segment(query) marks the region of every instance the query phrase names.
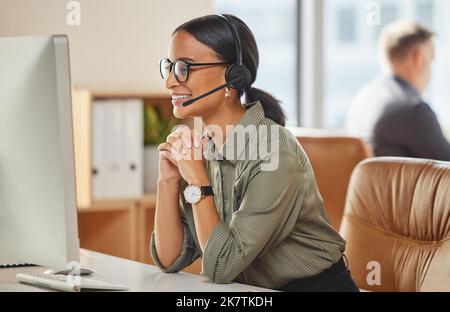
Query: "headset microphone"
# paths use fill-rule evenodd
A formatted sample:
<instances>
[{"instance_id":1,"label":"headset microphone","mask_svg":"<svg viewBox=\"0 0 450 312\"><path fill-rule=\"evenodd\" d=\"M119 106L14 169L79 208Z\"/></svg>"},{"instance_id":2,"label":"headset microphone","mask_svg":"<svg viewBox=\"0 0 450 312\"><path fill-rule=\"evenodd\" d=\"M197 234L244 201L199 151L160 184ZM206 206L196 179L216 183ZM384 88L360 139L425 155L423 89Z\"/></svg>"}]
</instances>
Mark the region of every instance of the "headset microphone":
<instances>
[{"instance_id":1,"label":"headset microphone","mask_svg":"<svg viewBox=\"0 0 450 312\"><path fill-rule=\"evenodd\" d=\"M240 79L241 78L236 78L235 80L228 82L205 93L195 98L189 100L183 103L182 106L185 107L190 105L196 102L201 99L202 99L227 87L234 83L237 83Z\"/></svg>"}]
</instances>

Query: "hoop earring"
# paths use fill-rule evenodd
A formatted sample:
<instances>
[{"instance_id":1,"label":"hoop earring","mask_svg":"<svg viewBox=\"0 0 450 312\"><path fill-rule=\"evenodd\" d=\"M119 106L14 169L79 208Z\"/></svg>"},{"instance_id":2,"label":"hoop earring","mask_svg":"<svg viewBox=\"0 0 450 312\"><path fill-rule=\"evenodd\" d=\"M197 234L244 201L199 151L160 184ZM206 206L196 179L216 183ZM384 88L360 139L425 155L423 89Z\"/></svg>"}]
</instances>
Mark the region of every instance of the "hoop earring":
<instances>
[{"instance_id":1,"label":"hoop earring","mask_svg":"<svg viewBox=\"0 0 450 312\"><path fill-rule=\"evenodd\" d=\"M225 89L225 98L229 98L231 95L231 91L227 86Z\"/></svg>"}]
</instances>

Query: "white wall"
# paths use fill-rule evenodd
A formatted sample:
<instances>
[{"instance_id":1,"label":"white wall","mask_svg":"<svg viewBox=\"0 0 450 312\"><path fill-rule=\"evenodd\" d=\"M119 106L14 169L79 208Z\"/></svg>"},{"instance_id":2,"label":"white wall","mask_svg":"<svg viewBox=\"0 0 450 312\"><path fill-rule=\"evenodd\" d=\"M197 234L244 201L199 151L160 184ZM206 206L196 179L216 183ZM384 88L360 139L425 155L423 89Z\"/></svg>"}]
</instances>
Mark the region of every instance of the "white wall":
<instances>
[{"instance_id":1,"label":"white wall","mask_svg":"<svg viewBox=\"0 0 450 312\"><path fill-rule=\"evenodd\" d=\"M70 0L0 0L0 36L33 35L64 33L69 36L71 59L72 81L75 86L99 90L150 92L164 92L164 87L159 75L158 59L167 55L168 42L172 31L180 24L192 18L212 13L212 0L185 1L181 0L79 0L81 7L81 26L67 26L66 17L69 12L65 7Z\"/></svg>"}]
</instances>

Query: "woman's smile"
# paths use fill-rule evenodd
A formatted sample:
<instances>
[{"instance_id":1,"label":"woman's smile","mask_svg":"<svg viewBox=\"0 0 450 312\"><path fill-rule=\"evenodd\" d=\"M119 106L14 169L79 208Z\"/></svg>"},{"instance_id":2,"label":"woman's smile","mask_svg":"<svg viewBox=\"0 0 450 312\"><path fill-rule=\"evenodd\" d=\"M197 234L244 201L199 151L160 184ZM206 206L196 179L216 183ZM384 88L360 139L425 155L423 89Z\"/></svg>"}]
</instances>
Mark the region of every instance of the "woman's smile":
<instances>
[{"instance_id":1,"label":"woman's smile","mask_svg":"<svg viewBox=\"0 0 450 312\"><path fill-rule=\"evenodd\" d=\"M177 107L181 107L183 103L190 99L193 96L190 94L180 94L172 93L172 105Z\"/></svg>"}]
</instances>

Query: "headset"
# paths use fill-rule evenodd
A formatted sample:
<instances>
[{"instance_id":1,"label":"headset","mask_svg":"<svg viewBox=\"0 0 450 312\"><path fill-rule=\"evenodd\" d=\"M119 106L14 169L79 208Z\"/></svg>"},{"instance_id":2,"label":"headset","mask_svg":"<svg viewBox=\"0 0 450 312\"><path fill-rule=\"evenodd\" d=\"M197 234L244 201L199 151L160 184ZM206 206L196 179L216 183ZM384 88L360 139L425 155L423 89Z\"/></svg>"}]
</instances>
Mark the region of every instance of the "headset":
<instances>
[{"instance_id":1,"label":"headset","mask_svg":"<svg viewBox=\"0 0 450 312\"><path fill-rule=\"evenodd\" d=\"M225 79L226 83L211 90L197 97L187 101L182 104L185 107L190 105L205 97L217 92L222 89L228 87L239 90L243 90L251 85L251 76L250 72L247 67L243 64L242 59L242 47L240 39L238 33L236 29L226 16L219 14L215 14L224 20L228 26L233 36L235 44L236 56L237 62L228 66L225 73Z\"/></svg>"}]
</instances>

